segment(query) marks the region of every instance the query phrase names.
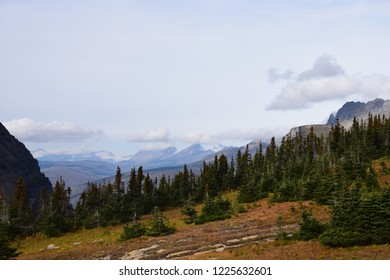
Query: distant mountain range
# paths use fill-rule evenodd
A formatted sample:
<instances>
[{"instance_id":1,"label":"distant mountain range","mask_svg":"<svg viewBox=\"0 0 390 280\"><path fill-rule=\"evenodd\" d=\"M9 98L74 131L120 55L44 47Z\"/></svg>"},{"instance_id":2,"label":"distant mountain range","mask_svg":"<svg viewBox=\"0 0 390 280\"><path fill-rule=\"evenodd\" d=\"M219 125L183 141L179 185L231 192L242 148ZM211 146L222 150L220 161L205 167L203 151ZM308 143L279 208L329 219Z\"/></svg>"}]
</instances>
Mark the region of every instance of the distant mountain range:
<instances>
[{"instance_id":1,"label":"distant mountain range","mask_svg":"<svg viewBox=\"0 0 390 280\"><path fill-rule=\"evenodd\" d=\"M214 159L214 154L224 154L234 156L239 148L219 146L212 149L204 149L200 144L196 144L179 151L174 147L158 150L153 150L139 151L128 160L114 161L115 156L108 152L95 152L76 154L49 154L42 149L32 152L37 157L43 173L47 175L53 185L61 176L68 186L72 187L73 197L78 197L84 189L87 182L91 182L105 179L110 180L115 173L118 165L124 174L130 172L131 168L142 166L148 172L157 176L163 173L167 175L176 173L178 170L182 169L184 164L187 164L196 170L201 168L203 160L209 161Z\"/></svg>"},{"instance_id":2,"label":"distant mountain range","mask_svg":"<svg viewBox=\"0 0 390 280\"><path fill-rule=\"evenodd\" d=\"M182 169L185 164L197 174L201 168L204 161L209 162L214 160L215 155L219 156L223 153L229 160L236 157L238 150L244 151L247 145L252 154L258 149L260 140L254 140L243 147L227 147L219 146L214 149L206 149L199 144L196 144L179 151L174 147L158 150L154 150L140 151L126 160L115 160L115 156L108 152L102 152L84 153L76 155L50 155L41 150L34 152L34 155L40 156L38 160L43 171L53 183L62 176L68 186L72 187L74 201L78 197L85 188L88 181L97 181L101 180L112 181L117 165L121 168L125 181L128 180L128 175L131 168L136 167L143 166L145 172L148 172L152 178L159 177L163 174L172 176ZM367 103L357 102L347 102L336 113L331 115L326 124L309 124L293 128L289 131L294 135L299 133L304 135L308 133L312 125L316 134L326 135L329 131L332 125L338 119L343 126L347 128L351 126L353 118L366 119L369 113L390 116L390 100L376 99ZM263 143L265 149L268 143Z\"/></svg>"},{"instance_id":3,"label":"distant mountain range","mask_svg":"<svg viewBox=\"0 0 390 280\"><path fill-rule=\"evenodd\" d=\"M158 150L147 150L138 152L128 160L114 161L115 156L108 152L92 152L76 154L49 154L42 149L33 152L39 162L43 172L49 177L50 181L54 184L61 176L67 184L73 187L90 181L94 181L103 178L108 177L114 174L118 165L123 172L129 172L131 168L138 167L142 165L144 169L154 169L163 167L182 166L186 163L190 163L202 160L226 148L220 146L216 149L204 149L201 145L197 144L179 151L174 147Z\"/></svg>"},{"instance_id":4,"label":"distant mountain range","mask_svg":"<svg viewBox=\"0 0 390 280\"><path fill-rule=\"evenodd\" d=\"M239 149L243 153L248 145L249 153L254 154L259 147L260 140L255 140L244 146L240 147L226 147L220 146L211 150L205 150L200 144L193 145L177 153L173 153L173 149L169 148L159 151L154 151L140 152L136 154L138 159L143 161L146 165L141 164L129 165L132 162L136 163L133 157L129 162L119 162L118 164L123 172L122 176L125 182L129 181L130 168L142 166L145 174L148 173L151 178L159 178L163 175L172 177L183 169L185 163L190 171L191 169L195 174L199 174L204 162L209 163L214 161L215 157L224 154L229 159L234 159L236 156ZM73 192L71 198L73 204L77 202L78 198L82 192L87 187L87 183L83 183L72 188ZM115 180L114 171L110 177L102 177L94 181L95 183L109 182L107 181L113 182ZM161 165L157 167L152 166L160 162ZM267 148L267 144L263 144L263 148ZM141 156L146 155L145 158Z\"/></svg>"},{"instance_id":5,"label":"distant mountain range","mask_svg":"<svg viewBox=\"0 0 390 280\"><path fill-rule=\"evenodd\" d=\"M54 185L56 181L62 177L64 180L67 186L71 187L73 190L77 189L79 185L89 182L95 181L99 179L108 177L115 173L117 165L115 163L107 162L100 160L57 161L43 161L39 160L39 164L43 173L49 178L50 182Z\"/></svg>"},{"instance_id":6,"label":"distant mountain range","mask_svg":"<svg viewBox=\"0 0 390 280\"><path fill-rule=\"evenodd\" d=\"M133 167L136 167L141 165L145 168L150 169L156 168L173 166L186 164L203 159L209 156L214 154L218 151L225 148L221 145L218 150L212 149L204 149L200 144L196 144L188 147L180 151L179 151L174 147L170 147L165 149L159 150L153 150L139 151L132 157L127 161L121 161L117 164L124 170L129 170Z\"/></svg>"},{"instance_id":7,"label":"distant mountain range","mask_svg":"<svg viewBox=\"0 0 390 280\"><path fill-rule=\"evenodd\" d=\"M113 154L113 153L105 151L82 152L68 153L51 153L41 148L32 151L33 156L40 161L102 161L114 163L119 161L126 160L130 159L132 156L118 157Z\"/></svg>"}]
</instances>

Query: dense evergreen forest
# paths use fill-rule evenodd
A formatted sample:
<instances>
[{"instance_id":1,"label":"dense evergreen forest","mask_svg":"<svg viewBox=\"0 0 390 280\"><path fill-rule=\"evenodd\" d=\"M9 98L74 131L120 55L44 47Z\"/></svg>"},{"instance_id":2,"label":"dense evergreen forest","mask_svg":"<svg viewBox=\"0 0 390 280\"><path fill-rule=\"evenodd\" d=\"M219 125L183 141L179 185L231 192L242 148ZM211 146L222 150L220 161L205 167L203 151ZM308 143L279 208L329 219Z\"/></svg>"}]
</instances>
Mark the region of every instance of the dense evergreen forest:
<instances>
[{"instance_id":1,"label":"dense evergreen forest","mask_svg":"<svg viewBox=\"0 0 390 280\"><path fill-rule=\"evenodd\" d=\"M265 149L261 144L253 155L249 153L248 148L243 152L238 151L236 158L229 159L224 155L217 157L210 163L204 162L200 173L189 170L185 164L183 170L172 177L151 178L141 167L131 169L129 182L125 182L122 177L122 171L118 166L114 182L105 182L101 184L89 183L87 189L82 193L75 209L70 204L70 189L65 187L63 180L59 180L55 185L53 193L48 197L43 193L36 209L32 210L25 192L23 179L18 182L13 203L8 205L4 198L1 202L1 225L0 232L3 240L10 240L19 234L28 234L39 231L51 236L57 235L83 227L88 228L121 224L135 221L142 215L155 211L156 207L162 210L172 207L183 207L183 213L188 215L187 222L208 222L207 215L218 218L215 213L223 209L221 218L228 218L229 201L223 201L220 194L233 190L239 191L236 203L246 203L255 201L268 196L273 202L313 200L319 204L328 205L332 208L332 218L328 225L321 225L321 240L326 244L333 246L343 246L386 243L390 241L390 189L379 187L378 178L372 164L372 160L383 159L390 156L390 119L384 116L369 115L367 121L362 121L355 118L351 128L347 130L337 122L331 129L328 135L316 135L313 128L305 135L287 135L278 143L272 138ZM205 211L198 217L191 205L205 201ZM313 218L305 214L303 216L305 222L313 222ZM389 172L387 166L383 163L383 172Z\"/></svg>"}]
</instances>

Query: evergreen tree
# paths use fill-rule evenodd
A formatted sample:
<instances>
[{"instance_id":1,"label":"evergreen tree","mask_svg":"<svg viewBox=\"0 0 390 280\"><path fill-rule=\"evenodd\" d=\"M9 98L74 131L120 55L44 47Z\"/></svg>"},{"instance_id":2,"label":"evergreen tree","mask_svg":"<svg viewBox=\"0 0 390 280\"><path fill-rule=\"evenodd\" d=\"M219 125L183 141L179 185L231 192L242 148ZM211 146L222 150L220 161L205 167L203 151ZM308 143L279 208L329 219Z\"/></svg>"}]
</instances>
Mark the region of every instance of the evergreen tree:
<instances>
[{"instance_id":1,"label":"evergreen tree","mask_svg":"<svg viewBox=\"0 0 390 280\"><path fill-rule=\"evenodd\" d=\"M1 221L0 222L0 260L9 260L14 259L21 253L18 253L16 248L11 247L9 243L8 231L9 225Z\"/></svg>"},{"instance_id":2,"label":"evergreen tree","mask_svg":"<svg viewBox=\"0 0 390 280\"><path fill-rule=\"evenodd\" d=\"M254 175L250 175L250 176L247 183L239 188L239 192L237 198L238 202L241 203L248 203L256 201L267 196L267 195L268 194L263 191L262 190L260 181L256 181L256 179Z\"/></svg>"},{"instance_id":3,"label":"evergreen tree","mask_svg":"<svg viewBox=\"0 0 390 280\"><path fill-rule=\"evenodd\" d=\"M72 207L70 203L71 188L65 188L65 183L61 176L60 180L57 180L46 207L45 212L40 225L40 228L42 232L49 236L58 236L62 234L71 230L73 225L73 211Z\"/></svg>"},{"instance_id":4,"label":"evergreen tree","mask_svg":"<svg viewBox=\"0 0 390 280\"><path fill-rule=\"evenodd\" d=\"M202 224L208 222L227 219L231 217L231 204L229 200L222 199L221 195L213 199L209 198L211 197L206 196L206 198L200 214L200 215L196 217L195 222L195 224Z\"/></svg>"},{"instance_id":5,"label":"evergreen tree","mask_svg":"<svg viewBox=\"0 0 390 280\"><path fill-rule=\"evenodd\" d=\"M135 168L132 168L130 172L130 176L128 184L128 190L126 195L126 199L128 207L130 207L135 215L139 215L143 214L144 210L143 209L143 201L142 186L143 176L144 178L142 167L140 167L137 172L136 172Z\"/></svg>"},{"instance_id":6,"label":"evergreen tree","mask_svg":"<svg viewBox=\"0 0 390 280\"><path fill-rule=\"evenodd\" d=\"M183 192L182 190L182 194L183 198L187 197L191 194L192 190L191 191L190 177L190 173L188 169L186 164L184 164L183 170L182 183L181 181Z\"/></svg>"},{"instance_id":7,"label":"evergreen tree","mask_svg":"<svg viewBox=\"0 0 390 280\"><path fill-rule=\"evenodd\" d=\"M326 225L320 222L313 216L311 211L305 210L303 210L301 214L302 218L302 220L300 223L300 228L296 233L295 232L293 237L296 239L301 240L309 240L317 238L325 231L326 227Z\"/></svg>"},{"instance_id":8,"label":"evergreen tree","mask_svg":"<svg viewBox=\"0 0 390 280\"><path fill-rule=\"evenodd\" d=\"M133 221L130 225L126 225L123 229L123 231L120 237L120 240L123 241L135 238L140 237L144 235L146 231L146 229L144 225L136 221Z\"/></svg>"},{"instance_id":9,"label":"evergreen tree","mask_svg":"<svg viewBox=\"0 0 390 280\"><path fill-rule=\"evenodd\" d=\"M116 171L114 187L115 193L116 194L118 199L119 199L123 196L124 192L124 183L123 181L120 167L118 166Z\"/></svg>"},{"instance_id":10,"label":"evergreen tree","mask_svg":"<svg viewBox=\"0 0 390 280\"><path fill-rule=\"evenodd\" d=\"M170 186L169 181L164 174L163 174L159 181L157 190L156 191L156 197L157 195L156 202L157 206L161 209L163 209L170 204Z\"/></svg>"},{"instance_id":11,"label":"evergreen tree","mask_svg":"<svg viewBox=\"0 0 390 280\"><path fill-rule=\"evenodd\" d=\"M2 186L0 186L0 223L9 224L9 216L8 205L4 187Z\"/></svg>"},{"instance_id":12,"label":"evergreen tree","mask_svg":"<svg viewBox=\"0 0 390 280\"><path fill-rule=\"evenodd\" d=\"M24 181L22 177L17 180L14 196L14 201L10 212L11 216L11 222L18 227L24 227L32 225L33 219L32 211L31 207L26 190Z\"/></svg>"},{"instance_id":13,"label":"evergreen tree","mask_svg":"<svg viewBox=\"0 0 390 280\"><path fill-rule=\"evenodd\" d=\"M235 175L235 170L234 161L232 157L231 160L229 167L228 165L228 170L226 174L223 178L223 182L222 182L225 191L232 190L234 189Z\"/></svg>"},{"instance_id":14,"label":"evergreen tree","mask_svg":"<svg viewBox=\"0 0 390 280\"><path fill-rule=\"evenodd\" d=\"M145 213L149 213L153 208L155 206L154 203L154 196L155 190L153 182L148 173L145 177L143 181L143 197L144 195L143 208Z\"/></svg>"},{"instance_id":15,"label":"evergreen tree","mask_svg":"<svg viewBox=\"0 0 390 280\"><path fill-rule=\"evenodd\" d=\"M187 217L184 218L184 222L187 224L191 224L195 222L197 216L197 212L194 207L194 203L192 199L190 197L183 202L183 206L181 212L181 213Z\"/></svg>"},{"instance_id":16,"label":"evergreen tree","mask_svg":"<svg viewBox=\"0 0 390 280\"><path fill-rule=\"evenodd\" d=\"M153 212L152 210L153 217L150 222L149 228L148 226L145 233L145 235L150 236L162 236L171 234L175 232L175 227L170 225L167 219L159 209L158 207L154 207Z\"/></svg>"},{"instance_id":17,"label":"evergreen tree","mask_svg":"<svg viewBox=\"0 0 390 280\"><path fill-rule=\"evenodd\" d=\"M92 216L98 216L99 218L99 222L101 226L106 226L118 224L117 223L118 220L116 212L117 210L116 204L117 204L113 186L110 182L106 183L104 181L103 185L98 185L100 196L100 209L98 213L92 213L91 212ZM122 199L122 203L125 203L124 199Z\"/></svg>"}]
</instances>

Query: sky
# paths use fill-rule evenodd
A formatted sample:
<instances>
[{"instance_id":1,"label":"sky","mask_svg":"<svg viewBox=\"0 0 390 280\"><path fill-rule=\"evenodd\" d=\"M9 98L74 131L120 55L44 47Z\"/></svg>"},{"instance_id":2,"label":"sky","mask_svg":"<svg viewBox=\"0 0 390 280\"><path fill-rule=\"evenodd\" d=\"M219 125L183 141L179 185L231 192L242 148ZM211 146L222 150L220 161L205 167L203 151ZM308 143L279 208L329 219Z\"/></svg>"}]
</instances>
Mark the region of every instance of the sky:
<instances>
[{"instance_id":1,"label":"sky","mask_svg":"<svg viewBox=\"0 0 390 280\"><path fill-rule=\"evenodd\" d=\"M50 153L76 153L90 151L110 151L118 157L135 154L138 150L157 149L173 146L180 148L199 143L206 147L244 145L255 138L267 142L272 136L284 136L293 126L326 122L327 118L347 101L367 101L377 98L390 99L390 1L381 0L289 0L262 1L252 0L165 0L79 0L75 1L19 0L0 0L0 122L32 151L42 148Z\"/></svg>"}]
</instances>

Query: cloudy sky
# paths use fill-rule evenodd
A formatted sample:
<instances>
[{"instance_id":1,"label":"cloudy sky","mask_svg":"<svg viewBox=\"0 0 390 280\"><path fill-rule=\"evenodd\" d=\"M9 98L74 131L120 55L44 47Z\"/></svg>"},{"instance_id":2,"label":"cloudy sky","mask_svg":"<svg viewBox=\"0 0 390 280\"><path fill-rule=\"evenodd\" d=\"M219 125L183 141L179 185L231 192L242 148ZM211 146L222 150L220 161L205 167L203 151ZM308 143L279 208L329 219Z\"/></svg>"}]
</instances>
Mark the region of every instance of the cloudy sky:
<instances>
[{"instance_id":1,"label":"cloudy sky","mask_svg":"<svg viewBox=\"0 0 390 280\"><path fill-rule=\"evenodd\" d=\"M175 0L84 0L66 1L32 0L2 0L0 6L0 121L31 150L39 148L54 152L110 151L119 156L132 154L141 149L153 149L170 146L183 147L196 143L207 145L242 145L258 137L266 141L273 135L279 136L287 133L290 127L303 124L325 122L329 115L347 101L367 101L377 97L390 98L390 1L318 0L259 1L253 0L201 0L197 1Z\"/></svg>"}]
</instances>

